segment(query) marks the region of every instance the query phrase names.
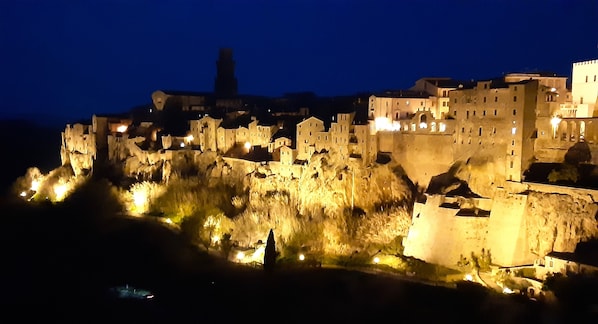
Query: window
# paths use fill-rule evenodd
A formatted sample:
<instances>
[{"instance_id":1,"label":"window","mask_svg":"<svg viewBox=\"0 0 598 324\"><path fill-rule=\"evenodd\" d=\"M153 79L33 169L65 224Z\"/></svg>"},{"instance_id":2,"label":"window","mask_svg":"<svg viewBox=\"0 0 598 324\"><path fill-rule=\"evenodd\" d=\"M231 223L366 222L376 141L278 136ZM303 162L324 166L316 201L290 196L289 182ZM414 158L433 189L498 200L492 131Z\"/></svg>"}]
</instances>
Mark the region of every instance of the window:
<instances>
[{"instance_id":1,"label":"window","mask_svg":"<svg viewBox=\"0 0 598 324\"><path fill-rule=\"evenodd\" d=\"M516 133L516 127L512 127L512 135L515 135Z\"/></svg>"},{"instance_id":2,"label":"window","mask_svg":"<svg viewBox=\"0 0 598 324\"><path fill-rule=\"evenodd\" d=\"M512 111L514 117L516 114L516 109L513 109L513 113Z\"/></svg>"},{"instance_id":3,"label":"window","mask_svg":"<svg viewBox=\"0 0 598 324\"><path fill-rule=\"evenodd\" d=\"M511 150L511 154L513 157L514 153L514 150Z\"/></svg>"},{"instance_id":4,"label":"window","mask_svg":"<svg viewBox=\"0 0 598 324\"><path fill-rule=\"evenodd\" d=\"M466 118L469 118L469 111L467 111L466 114Z\"/></svg>"},{"instance_id":5,"label":"window","mask_svg":"<svg viewBox=\"0 0 598 324\"><path fill-rule=\"evenodd\" d=\"M455 109L454 114L454 116L457 116L457 111Z\"/></svg>"},{"instance_id":6,"label":"window","mask_svg":"<svg viewBox=\"0 0 598 324\"><path fill-rule=\"evenodd\" d=\"M454 101L454 103L457 103L457 98L455 98Z\"/></svg>"},{"instance_id":7,"label":"window","mask_svg":"<svg viewBox=\"0 0 598 324\"><path fill-rule=\"evenodd\" d=\"M585 81L587 84L588 80L588 76L585 77Z\"/></svg>"},{"instance_id":8,"label":"window","mask_svg":"<svg viewBox=\"0 0 598 324\"><path fill-rule=\"evenodd\" d=\"M495 108L494 112L494 116L497 116L497 111Z\"/></svg>"},{"instance_id":9,"label":"window","mask_svg":"<svg viewBox=\"0 0 598 324\"><path fill-rule=\"evenodd\" d=\"M465 128L463 127L461 132L464 133Z\"/></svg>"},{"instance_id":10,"label":"window","mask_svg":"<svg viewBox=\"0 0 598 324\"><path fill-rule=\"evenodd\" d=\"M513 96L513 101L516 102L517 100L517 96Z\"/></svg>"},{"instance_id":11,"label":"window","mask_svg":"<svg viewBox=\"0 0 598 324\"><path fill-rule=\"evenodd\" d=\"M512 146L516 145L515 144L515 141L513 139L512 141Z\"/></svg>"},{"instance_id":12,"label":"window","mask_svg":"<svg viewBox=\"0 0 598 324\"><path fill-rule=\"evenodd\" d=\"M514 91L517 91L517 86L512 87L514 88Z\"/></svg>"},{"instance_id":13,"label":"window","mask_svg":"<svg viewBox=\"0 0 598 324\"><path fill-rule=\"evenodd\" d=\"M498 102L498 97L496 96L495 95L494 102Z\"/></svg>"},{"instance_id":14,"label":"window","mask_svg":"<svg viewBox=\"0 0 598 324\"><path fill-rule=\"evenodd\" d=\"M510 168L513 168L514 164L513 161L510 161Z\"/></svg>"},{"instance_id":15,"label":"window","mask_svg":"<svg viewBox=\"0 0 598 324\"><path fill-rule=\"evenodd\" d=\"M583 104L583 97L580 97L580 104Z\"/></svg>"},{"instance_id":16,"label":"window","mask_svg":"<svg viewBox=\"0 0 598 324\"><path fill-rule=\"evenodd\" d=\"M478 134L478 136L482 136L482 127L479 127Z\"/></svg>"},{"instance_id":17,"label":"window","mask_svg":"<svg viewBox=\"0 0 598 324\"><path fill-rule=\"evenodd\" d=\"M483 97L483 102L486 103L486 97Z\"/></svg>"},{"instance_id":18,"label":"window","mask_svg":"<svg viewBox=\"0 0 598 324\"><path fill-rule=\"evenodd\" d=\"M493 127L493 132L491 133L496 134L496 127Z\"/></svg>"},{"instance_id":19,"label":"window","mask_svg":"<svg viewBox=\"0 0 598 324\"><path fill-rule=\"evenodd\" d=\"M473 116L476 116L476 110L473 110Z\"/></svg>"}]
</instances>

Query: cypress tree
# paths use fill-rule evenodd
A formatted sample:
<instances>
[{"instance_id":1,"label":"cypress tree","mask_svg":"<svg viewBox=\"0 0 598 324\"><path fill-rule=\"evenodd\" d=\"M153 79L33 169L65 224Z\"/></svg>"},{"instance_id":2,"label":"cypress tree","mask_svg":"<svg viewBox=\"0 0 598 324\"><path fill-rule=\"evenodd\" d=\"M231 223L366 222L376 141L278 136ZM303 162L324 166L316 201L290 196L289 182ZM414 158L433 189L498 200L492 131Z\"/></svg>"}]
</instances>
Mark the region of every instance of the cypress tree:
<instances>
[{"instance_id":1,"label":"cypress tree","mask_svg":"<svg viewBox=\"0 0 598 324\"><path fill-rule=\"evenodd\" d=\"M267 239L267 240L264 257L264 270L268 272L272 271L274 268L276 260L276 252L275 241L273 231L271 228Z\"/></svg>"}]
</instances>

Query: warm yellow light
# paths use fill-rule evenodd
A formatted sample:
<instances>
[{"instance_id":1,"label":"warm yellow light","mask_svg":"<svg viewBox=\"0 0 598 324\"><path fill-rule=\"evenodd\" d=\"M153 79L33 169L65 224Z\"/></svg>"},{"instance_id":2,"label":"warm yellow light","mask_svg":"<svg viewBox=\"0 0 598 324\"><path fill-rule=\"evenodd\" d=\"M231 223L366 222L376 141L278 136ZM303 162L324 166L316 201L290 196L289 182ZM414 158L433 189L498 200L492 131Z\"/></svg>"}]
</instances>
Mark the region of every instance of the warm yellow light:
<instances>
[{"instance_id":1,"label":"warm yellow light","mask_svg":"<svg viewBox=\"0 0 598 324\"><path fill-rule=\"evenodd\" d=\"M250 142L246 142L244 145L245 149L248 150L251 148L251 144Z\"/></svg>"},{"instance_id":2,"label":"warm yellow light","mask_svg":"<svg viewBox=\"0 0 598 324\"><path fill-rule=\"evenodd\" d=\"M299 256L299 260L302 261L304 261L305 257L303 254L300 254Z\"/></svg>"},{"instance_id":3,"label":"warm yellow light","mask_svg":"<svg viewBox=\"0 0 598 324\"><path fill-rule=\"evenodd\" d=\"M39 181L35 180L32 180L31 187L30 189L33 191L37 191L39 188Z\"/></svg>"},{"instance_id":4,"label":"warm yellow light","mask_svg":"<svg viewBox=\"0 0 598 324\"><path fill-rule=\"evenodd\" d=\"M394 122L390 119L385 117L377 117L374 122L376 130L379 131L383 130L388 131L396 131L400 130L400 125L398 122Z\"/></svg>"},{"instance_id":5,"label":"warm yellow light","mask_svg":"<svg viewBox=\"0 0 598 324\"><path fill-rule=\"evenodd\" d=\"M373 260L374 263L377 264L380 262L380 258L379 257L375 257Z\"/></svg>"},{"instance_id":6,"label":"warm yellow light","mask_svg":"<svg viewBox=\"0 0 598 324\"><path fill-rule=\"evenodd\" d=\"M28 194L24 191L20 193L21 198L22 197L24 197Z\"/></svg>"},{"instance_id":7,"label":"warm yellow light","mask_svg":"<svg viewBox=\"0 0 598 324\"><path fill-rule=\"evenodd\" d=\"M560 124L561 120L562 119L557 116L553 116L555 117L552 117L551 122L550 120L552 127L553 125L553 128L559 127L557 126Z\"/></svg>"},{"instance_id":8,"label":"warm yellow light","mask_svg":"<svg viewBox=\"0 0 598 324\"><path fill-rule=\"evenodd\" d=\"M55 196L57 201L60 201L64 199L66 195L67 189L67 185L65 184L56 184L53 189L54 189Z\"/></svg>"},{"instance_id":9,"label":"warm yellow light","mask_svg":"<svg viewBox=\"0 0 598 324\"><path fill-rule=\"evenodd\" d=\"M194 140L194 136L192 135L188 135L186 138L187 142L190 143Z\"/></svg>"},{"instance_id":10,"label":"warm yellow light","mask_svg":"<svg viewBox=\"0 0 598 324\"><path fill-rule=\"evenodd\" d=\"M236 256L236 259L240 261L241 260L245 258L245 254L242 252L238 252Z\"/></svg>"},{"instance_id":11,"label":"warm yellow light","mask_svg":"<svg viewBox=\"0 0 598 324\"><path fill-rule=\"evenodd\" d=\"M220 238L218 235L214 235L212 238L212 241L215 243L219 242Z\"/></svg>"},{"instance_id":12,"label":"warm yellow light","mask_svg":"<svg viewBox=\"0 0 598 324\"><path fill-rule=\"evenodd\" d=\"M165 222L169 224L173 224L173 222L170 218L166 218Z\"/></svg>"},{"instance_id":13,"label":"warm yellow light","mask_svg":"<svg viewBox=\"0 0 598 324\"><path fill-rule=\"evenodd\" d=\"M129 126L123 125L119 125L117 128L117 132L123 133L127 131L128 127Z\"/></svg>"},{"instance_id":14,"label":"warm yellow light","mask_svg":"<svg viewBox=\"0 0 598 324\"><path fill-rule=\"evenodd\" d=\"M144 212L145 206L148 200L147 193L145 190L136 190L133 194L133 201L135 206L138 211Z\"/></svg>"},{"instance_id":15,"label":"warm yellow light","mask_svg":"<svg viewBox=\"0 0 598 324\"><path fill-rule=\"evenodd\" d=\"M184 142L181 142L180 145L181 148L185 147L185 146Z\"/></svg>"},{"instance_id":16,"label":"warm yellow light","mask_svg":"<svg viewBox=\"0 0 598 324\"><path fill-rule=\"evenodd\" d=\"M511 288L506 287L503 289L503 293L508 294L512 294L513 292L513 290L509 289Z\"/></svg>"},{"instance_id":17,"label":"warm yellow light","mask_svg":"<svg viewBox=\"0 0 598 324\"><path fill-rule=\"evenodd\" d=\"M419 125L419 126L421 129L425 129L427 128L427 124L425 122L421 122Z\"/></svg>"},{"instance_id":18,"label":"warm yellow light","mask_svg":"<svg viewBox=\"0 0 598 324\"><path fill-rule=\"evenodd\" d=\"M445 132L446 130L446 124L442 123L440 123L439 126L439 131L441 132Z\"/></svg>"},{"instance_id":19,"label":"warm yellow light","mask_svg":"<svg viewBox=\"0 0 598 324\"><path fill-rule=\"evenodd\" d=\"M471 274L466 274L464 279L467 281L473 281L473 278Z\"/></svg>"}]
</instances>

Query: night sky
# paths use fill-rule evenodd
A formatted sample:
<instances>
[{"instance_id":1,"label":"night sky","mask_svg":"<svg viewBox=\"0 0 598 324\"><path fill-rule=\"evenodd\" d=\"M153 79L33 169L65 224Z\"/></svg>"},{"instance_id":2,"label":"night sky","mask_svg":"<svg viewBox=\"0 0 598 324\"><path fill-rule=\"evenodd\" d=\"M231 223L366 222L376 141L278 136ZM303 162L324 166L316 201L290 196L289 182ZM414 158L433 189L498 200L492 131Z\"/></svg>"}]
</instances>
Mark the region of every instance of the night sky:
<instances>
[{"instance_id":1,"label":"night sky","mask_svg":"<svg viewBox=\"0 0 598 324\"><path fill-rule=\"evenodd\" d=\"M598 0L440 0L436 1L328 0L187 0L162 1L150 0L0 0L0 106L3 117L38 115L47 122L69 122L100 113L124 112L135 106L148 103L152 92L159 89L198 91L212 91L219 47L233 48L240 94L280 96L286 92L312 91L321 96L344 95L388 89L407 89L420 77L443 76L458 79L481 79L499 76L506 72L550 71L570 77L572 62L598 58Z\"/></svg>"}]
</instances>

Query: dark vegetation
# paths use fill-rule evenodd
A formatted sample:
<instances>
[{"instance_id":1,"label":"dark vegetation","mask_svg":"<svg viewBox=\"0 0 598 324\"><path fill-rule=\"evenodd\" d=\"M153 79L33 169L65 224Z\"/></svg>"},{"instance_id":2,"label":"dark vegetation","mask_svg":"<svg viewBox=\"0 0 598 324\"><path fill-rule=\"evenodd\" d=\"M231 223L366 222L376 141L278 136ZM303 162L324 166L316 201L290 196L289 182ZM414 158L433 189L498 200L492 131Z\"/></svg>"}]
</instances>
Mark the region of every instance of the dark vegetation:
<instances>
[{"instance_id":1,"label":"dark vegetation","mask_svg":"<svg viewBox=\"0 0 598 324\"><path fill-rule=\"evenodd\" d=\"M309 268L274 268L267 274L260 270L240 267L207 254L176 231L156 222L154 218L129 218L119 214L122 209L115 197L112 185L106 180L87 182L61 204L42 203L26 204L19 200L3 199L2 253L3 305L9 307L1 316L18 316L19 322L45 321L52 322L127 322L181 323L215 321L225 323L260 318L262 322L308 323L329 322L376 322L393 318L400 322L501 323L557 323L566 317L557 310L527 299L497 294L474 284L462 283L456 289L400 280L394 278L341 269ZM150 290L157 296L151 300L119 300L106 293L110 287L126 284ZM262 317L264 305L268 305L268 317Z\"/></svg>"}]
</instances>

